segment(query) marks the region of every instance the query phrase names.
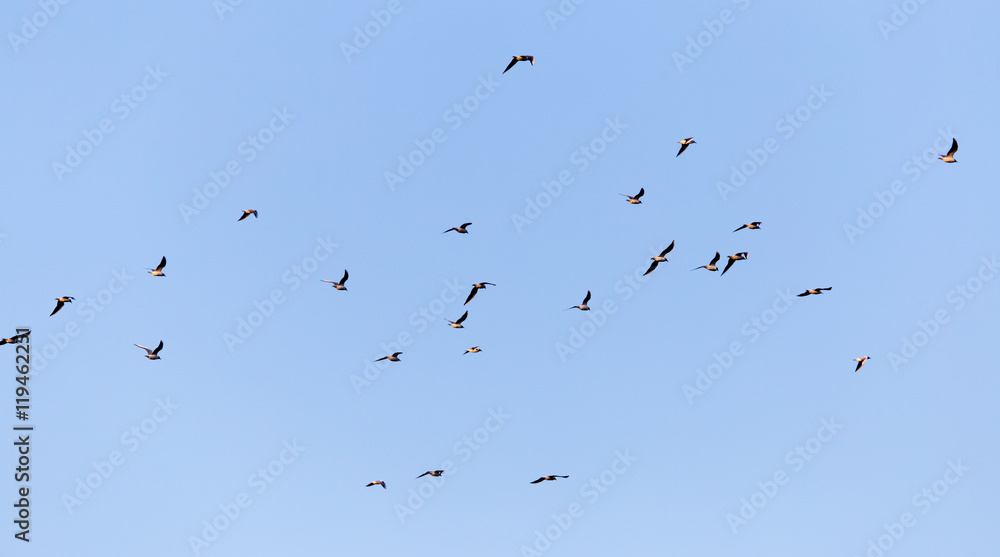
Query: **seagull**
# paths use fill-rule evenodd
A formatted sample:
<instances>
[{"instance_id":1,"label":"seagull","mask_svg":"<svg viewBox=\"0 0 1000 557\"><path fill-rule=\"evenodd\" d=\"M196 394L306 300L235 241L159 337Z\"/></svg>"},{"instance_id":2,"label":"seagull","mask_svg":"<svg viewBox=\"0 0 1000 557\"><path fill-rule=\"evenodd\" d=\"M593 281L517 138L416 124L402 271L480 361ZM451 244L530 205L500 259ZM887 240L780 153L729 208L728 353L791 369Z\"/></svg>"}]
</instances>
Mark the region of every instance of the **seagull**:
<instances>
[{"instance_id":1,"label":"seagull","mask_svg":"<svg viewBox=\"0 0 1000 557\"><path fill-rule=\"evenodd\" d=\"M453 322L449 321L451 327L456 328L464 328L462 323L468 316L468 311L466 311L458 320Z\"/></svg>"},{"instance_id":2,"label":"seagull","mask_svg":"<svg viewBox=\"0 0 1000 557\"><path fill-rule=\"evenodd\" d=\"M530 482L531 484L535 484L539 483L543 481L554 481L558 478L569 478L569 476L551 475L553 476L544 476L534 481Z\"/></svg>"},{"instance_id":3,"label":"seagull","mask_svg":"<svg viewBox=\"0 0 1000 557\"><path fill-rule=\"evenodd\" d=\"M619 194L628 198L628 203L633 204L640 204L642 203L640 199L644 194L644 188L641 188L638 194L634 196L630 196L626 194Z\"/></svg>"},{"instance_id":4,"label":"seagull","mask_svg":"<svg viewBox=\"0 0 1000 557\"><path fill-rule=\"evenodd\" d=\"M463 354L463 355L467 353L477 353L482 351L480 347L479 346L475 346L471 348L466 350Z\"/></svg>"},{"instance_id":5,"label":"seagull","mask_svg":"<svg viewBox=\"0 0 1000 557\"><path fill-rule=\"evenodd\" d=\"M145 350L147 353L145 357L151 360L155 360L162 359L158 356L158 352L163 349L163 341L161 340L158 345L156 349L152 350L146 347L136 344L134 345Z\"/></svg>"},{"instance_id":6,"label":"seagull","mask_svg":"<svg viewBox=\"0 0 1000 557\"><path fill-rule=\"evenodd\" d=\"M331 283L333 287L338 290L347 290L345 284L348 277L348 272L345 268L345 272L343 278L338 282L331 281L329 280L321 279L322 282Z\"/></svg>"},{"instance_id":7,"label":"seagull","mask_svg":"<svg viewBox=\"0 0 1000 557\"><path fill-rule=\"evenodd\" d=\"M23 338L27 338L31 332L29 330L28 332L16 335L12 337L4 339L0 339L0 346L7 344L11 344L18 343Z\"/></svg>"},{"instance_id":8,"label":"seagull","mask_svg":"<svg viewBox=\"0 0 1000 557\"><path fill-rule=\"evenodd\" d=\"M520 55L522 56L514 55L511 61L504 71L504 73L513 67L517 62L522 61L529 61L534 66L534 56L528 55Z\"/></svg>"},{"instance_id":9,"label":"seagull","mask_svg":"<svg viewBox=\"0 0 1000 557\"><path fill-rule=\"evenodd\" d=\"M385 482L381 480L377 480L371 482L366 485L366 487L369 487L375 485L380 485L385 489L387 489L386 486Z\"/></svg>"},{"instance_id":10,"label":"seagull","mask_svg":"<svg viewBox=\"0 0 1000 557\"><path fill-rule=\"evenodd\" d=\"M951 147L947 154L937 157L944 162L949 163L954 163L958 161L954 157L955 152L957 152L958 148L957 139L953 138L953 142Z\"/></svg>"},{"instance_id":11,"label":"seagull","mask_svg":"<svg viewBox=\"0 0 1000 557\"><path fill-rule=\"evenodd\" d=\"M657 256L650 258L653 261L649 268L644 274L643 276L650 274L657 266L661 261L665 262L668 261L665 256L668 253L674 248L675 241L671 241L673 242Z\"/></svg>"},{"instance_id":12,"label":"seagull","mask_svg":"<svg viewBox=\"0 0 1000 557\"><path fill-rule=\"evenodd\" d=\"M587 304L591 298L591 292L588 290L586 297L584 299L582 304L577 306L571 306L565 310L574 309L579 309L585 311L589 311L590 309Z\"/></svg>"},{"instance_id":13,"label":"seagull","mask_svg":"<svg viewBox=\"0 0 1000 557\"><path fill-rule=\"evenodd\" d=\"M150 269L146 272L154 276L165 276L162 270L166 266L166 261L165 256L163 256L159 265L154 269Z\"/></svg>"},{"instance_id":14,"label":"seagull","mask_svg":"<svg viewBox=\"0 0 1000 557\"><path fill-rule=\"evenodd\" d=\"M444 470L436 470L434 471L428 471L422 474L415 479L417 479L421 478L421 477L429 475L433 477L437 477L441 476L444 472Z\"/></svg>"},{"instance_id":15,"label":"seagull","mask_svg":"<svg viewBox=\"0 0 1000 557\"><path fill-rule=\"evenodd\" d=\"M832 289L832 287L825 288L809 289L802 293L796 296L799 297L803 297L809 295L817 295L821 294L824 290L828 291Z\"/></svg>"},{"instance_id":16,"label":"seagull","mask_svg":"<svg viewBox=\"0 0 1000 557\"><path fill-rule=\"evenodd\" d=\"M398 355L402 354L402 352L396 352L391 355L387 356L385 356L374 361L378 362L377 361L387 360L391 362L397 362L401 361L398 357Z\"/></svg>"},{"instance_id":17,"label":"seagull","mask_svg":"<svg viewBox=\"0 0 1000 557\"><path fill-rule=\"evenodd\" d=\"M675 158L680 156L688 147L691 143L692 144L696 143L693 137L689 137L682 140L678 142L681 146Z\"/></svg>"},{"instance_id":18,"label":"seagull","mask_svg":"<svg viewBox=\"0 0 1000 557\"><path fill-rule=\"evenodd\" d=\"M495 286L495 284L486 282L478 283L473 284L473 288L463 306L469 303L473 298L476 294L479 289L485 289L486 285Z\"/></svg>"},{"instance_id":19,"label":"seagull","mask_svg":"<svg viewBox=\"0 0 1000 557\"><path fill-rule=\"evenodd\" d=\"M248 210L244 210L242 215L238 220L238 222L243 220L247 218L250 214L253 214L255 218L258 218L258 211L254 209L250 209Z\"/></svg>"},{"instance_id":20,"label":"seagull","mask_svg":"<svg viewBox=\"0 0 1000 557\"><path fill-rule=\"evenodd\" d=\"M709 265L705 265L697 267L691 270L696 270L702 268L704 268L710 271L718 271L716 264L719 260L721 256L719 252L717 252Z\"/></svg>"},{"instance_id":21,"label":"seagull","mask_svg":"<svg viewBox=\"0 0 1000 557\"><path fill-rule=\"evenodd\" d=\"M71 303L76 298L69 296L63 296L65 297L56 298L57 303L56 306L50 315L50 317L54 315L63 307L65 303Z\"/></svg>"},{"instance_id":22,"label":"seagull","mask_svg":"<svg viewBox=\"0 0 1000 557\"><path fill-rule=\"evenodd\" d=\"M460 226L451 228L442 233L446 233L454 230L455 231L461 234L468 234L467 227L473 223L469 223L464 223Z\"/></svg>"},{"instance_id":23,"label":"seagull","mask_svg":"<svg viewBox=\"0 0 1000 557\"><path fill-rule=\"evenodd\" d=\"M740 260L744 260L748 259L748 252L740 252L734 255L727 256L729 260L726 266L720 276L724 275L736 261Z\"/></svg>"},{"instance_id":24,"label":"seagull","mask_svg":"<svg viewBox=\"0 0 1000 557\"><path fill-rule=\"evenodd\" d=\"M858 362L855 372L856 372L861 369L861 367L865 364L867 360L871 359L871 358L867 356L859 358L856 358L853 360Z\"/></svg>"},{"instance_id":25,"label":"seagull","mask_svg":"<svg viewBox=\"0 0 1000 557\"><path fill-rule=\"evenodd\" d=\"M744 229L749 229L753 230L761 228L760 227L761 223L760 221L756 221L749 224L745 224L733 231L734 232Z\"/></svg>"}]
</instances>

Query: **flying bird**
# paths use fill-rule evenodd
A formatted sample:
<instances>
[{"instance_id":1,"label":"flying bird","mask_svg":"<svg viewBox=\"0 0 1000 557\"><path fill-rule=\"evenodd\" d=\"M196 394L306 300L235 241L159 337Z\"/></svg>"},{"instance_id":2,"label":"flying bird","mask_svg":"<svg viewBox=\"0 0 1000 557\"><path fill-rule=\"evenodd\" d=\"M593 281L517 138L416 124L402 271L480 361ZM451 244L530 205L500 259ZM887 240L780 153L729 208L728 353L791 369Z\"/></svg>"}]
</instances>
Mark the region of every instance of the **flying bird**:
<instances>
[{"instance_id":1,"label":"flying bird","mask_svg":"<svg viewBox=\"0 0 1000 557\"><path fill-rule=\"evenodd\" d=\"M719 260L721 256L719 252L717 252L709 265L705 265L697 267L691 270L696 270L702 268L704 268L710 271L718 271L716 264Z\"/></svg>"},{"instance_id":2,"label":"flying bird","mask_svg":"<svg viewBox=\"0 0 1000 557\"><path fill-rule=\"evenodd\" d=\"M485 289L487 285L496 286L495 284L486 282L476 283L472 285L473 287L467 299L463 305L468 304L473 298L476 294L479 289Z\"/></svg>"},{"instance_id":3,"label":"flying bird","mask_svg":"<svg viewBox=\"0 0 1000 557\"><path fill-rule=\"evenodd\" d=\"M443 232L446 233L451 231L455 231L461 234L467 234L468 232L467 227L473 223L464 223L458 227L453 227Z\"/></svg>"},{"instance_id":4,"label":"flying bird","mask_svg":"<svg viewBox=\"0 0 1000 557\"><path fill-rule=\"evenodd\" d=\"M154 269L150 269L146 272L154 276L166 276L162 271L166 264L165 256L163 256L158 266Z\"/></svg>"},{"instance_id":5,"label":"flying bird","mask_svg":"<svg viewBox=\"0 0 1000 557\"><path fill-rule=\"evenodd\" d=\"M745 224L733 231L734 232L744 229L749 229L753 230L761 228L760 227L761 223L760 221L756 221L749 224Z\"/></svg>"},{"instance_id":6,"label":"flying bird","mask_svg":"<svg viewBox=\"0 0 1000 557\"><path fill-rule=\"evenodd\" d=\"M12 344L17 343L23 338L27 338L31 332L29 330L28 332L16 335L9 338L0 339L0 346L7 344Z\"/></svg>"},{"instance_id":7,"label":"flying bird","mask_svg":"<svg viewBox=\"0 0 1000 557\"><path fill-rule=\"evenodd\" d=\"M940 155L938 158L944 162L949 163L954 163L958 161L954 157L954 156L958 149L957 139L953 138L953 142L950 149L946 155Z\"/></svg>"},{"instance_id":8,"label":"flying bird","mask_svg":"<svg viewBox=\"0 0 1000 557\"><path fill-rule=\"evenodd\" d=\"M387 360L391 362L397 362L401 361L398 357L398 355L402 354L402 352L396 352L391 355L387 356L385 356L374 361L378 362L377 361Z\"/></svg>"},{"instance_id":9,"label":"flying bird","mask_svg":"<svg viewBox=\"0 0 1000 557\"><path fill-rule=\"evenodd\" d=\"M238 222L243 220L246 219L251 213L256 218L258 218L258 211L254 209L250 209L248 210L244 210L242 215L241 216L238 220Z\"/></svg>"},{"instance_id":10,"label":"flying bird","mask_svg":"<svg viewBox=\"0 0 1000 557\"><path fill-rule=\"evenodd\" d=\"M61 310L65 303L71 303L76 298L69 296L63 296L65 297L56 298L57 303L54 309L50 315L51 318L56 313Z\"/></svg>"},{"instance_id":11,"label":"flying bird","mask_svg":"<svg viewBox=\"0 0 1000 557\"><path fill-rule=\"evenodd\" d=\"M650 274L657 266L661 261L664 262L668 261L665 256L674 248L675 241L671 241L673 242L657 256L650 258L652 262L648 270L644 274L643 276Z\"/></svg>"},{"instance_id":12,"label":"flying bird","mask_svg":"<svg viewBox=\"0 0 1000 557\"><path fill-rule=\"evenodd\" d=\"M336 282L324 279L321 279L322 282L331 283L334 289L347 291L345 284L348 277L348 272L345 268L345 272L343 277L340 282Z\"/></svg>"},{"instance_id":13,"label":"flying bird","mask_svg":"<svg viewBox=\"0 0 1000 557\"><path fill-rule=\"evenodd\" d=\"M530 482L531 484L535 484L539 483L543 481L554 481L558 478L569 478L569 476L551 475L553 476L544 476L534 481Z\"/></svg>"},{"instance_id":14,"label":"flying bird","mask_svg":"<svg viewBox=\"0 0 1000 557\"><path fill-rule=\"evenodd\" d=\"M519 56L515 55L509 64L502 73L506 73L506 71L510 70L517 62L524 61L529 61L531 65L534 65L534 56L528 55L523 55Z\"/></svg>"},{"instance_id":15,"label":"flying bird","mask_svg":"<svg viewBox=\"0 0 1000 557\"><path fill-rule=\"evenodd\" d=\"M147 353L145 357L151 360L155 360L162 359L158 356L158 352L163 349L163 341L161 340L155 350L151 350L144 346L136 344L134 345L145 350Z\"/></svg>"},{"instance_id":16,"label":"flying bird","mask_svg":"<svg viewBox=\"0 0 1000 557\"><path fill-rule=\"evenodd\" d=\"M748 259L748 252L740 252L734 255L727 256L729 260L723 271L720 276L724 275L736 261Z\"/></svg>"},{"instance_id":17,"label":"flying bird","mask_svg":"<svg viewBox=\"0 0 1000 557\"><path fill-rule=\"evenodd\" d=\"M480 347L479 346L475 346L469 349L466 349L463 355L467 353L477 353L482 351Z\"/></svg>"},{"instance_id":18,"label":"flying bird","mask_svg":"<svg viewBox=\"0 0 1000 557\"><path fill-rule=\"evenodd\" d=\"M681 146L675 158L680 156L688 147L691 144L695 144L694 137L690 137L682 140L678 142Z\"/></svg>"},{"instance_id":19,"label":"flying bird","mask_svg":"<svg viewBox=\"0 0 1000 557\"><path fill-rule=\"evenodd\" d=\"M803 297L809 295L817 295L822 294L822 291L828 291L832 289L832 287L828 287L826 288L809 289L802 293L796 296L799 297Z\"/></svg>"},{"instance_id":20,"label":"flying bird","mask_svg":"<svg viewBox=\"0 0 1000 557\"><path fill-rule=\"evenodd\" d=\"M436 470L434 471L428 471L422 474L415 479L417 479L421 478L421 477L429 475L433 477L437 477L441 476L444 472L444 470Z\"/></svg>"},{"instance_id":21,"label":"flying bird","mask_svg":"<svg viewBox=\"0 0 1000 557\"><path fill-rule=\"evenodd\" d=\"M381 480L377 480L371 482L366 485L366 487L370 487L375 485L379 485L383 487L383 488L387 490L385 482Z\"/></svg>"},{"instance_id":22,"label":"flying bird","mask_svg":"<svg viewBox=\"0 0 1000 557\"><path fill-rule=\"evenodd\" d=\"M644 188L641 188L638 194L634 196L630 196L626 194L618 194L628 198L628 203L633 204L640 204L642 203L640 199L644 194Z\"/></svg>"},{"instance_id":23,"label":"flying bird","mask_svg":"<svg viewBox=\"0 0 1000 557\"><path fill-rule=\"evenodd\" d=\"M447 320L450 324L451 327L456 328L464 328L462 323L468 316L468 311L466 311L458 320L453 322L449 320Z\"/></svg>"},{"instance_id":24,"label":"flying bird","mask_svg":"<svg viewBox=\"0 0 1000 557\"><path fill-rule=\"evenodd\" d=\"M861 369L862 366L871 358L867 356L859 358L856 358L853 360L858 362L855 371L856 372Z\"/></svg>"},{"instance_id":25,"label":"flying bird","mask_svg":"<svg viewBox=\"0 0 1000 557\"><path fill-rule=\"evenodd\" d=\"M588 290L586 297L584 299L582 304L577 306L571 306L565 310L574 309L579 309L585 311L589 311L590 309L588 303L591 298L591 292Z\"/></svg>"}]
</instances>

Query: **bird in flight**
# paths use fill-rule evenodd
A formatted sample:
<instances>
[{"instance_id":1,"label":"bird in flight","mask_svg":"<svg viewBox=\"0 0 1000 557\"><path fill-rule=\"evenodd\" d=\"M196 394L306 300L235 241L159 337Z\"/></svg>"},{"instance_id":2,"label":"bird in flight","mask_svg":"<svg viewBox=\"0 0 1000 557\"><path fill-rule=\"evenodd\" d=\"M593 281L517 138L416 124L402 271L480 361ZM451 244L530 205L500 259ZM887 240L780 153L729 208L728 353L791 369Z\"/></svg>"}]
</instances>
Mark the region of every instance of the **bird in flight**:
<instances>
[{"instance_id":1,"label":"bird in flight","mask_svg":"<svg viewBox=\"0 0 1000 557\"><path fill-rule=\"evenodd\" d=\"M485 289L487 285L496 286L495 284L487 282L483 282L479 283L472 284L473 287L467 299L463 305L468 304L475 296L479 289Z\"/></svg>"},{"instance_id":2,"label":"bird in flight","mask_svg":"<svg viewBox=\"0 0 1000 557\"><path fill-rule=\"evenodd\" d=\"M644 188L641 188L639 192L634 196L630 196L626 194L619 194L626 197L629 204L640 204L642 203L640 199L644 194Z\"/></svg>"},{"instance_id":3,"label":"bird in flight","mask_svg":"<svg viewBox=\"0 0 1000 557\"><path fill-rule=\"evenodd\" d=\"M856 372L861 369L862 366L871 358L867 356L863 357L853 359L858 362L855 371Z\"/></svg>"},{"instance_id":4,"label":"bird in flight","mask_svg":"<svg viewBox=\"0 0 1000 557\"><path fill-rule=\"evenodd\" d=\"M482 351L480 347L479 346L475 346L469 349L466 349L463 355L469 353L477 353Z\"/></svg>"},{"instance_id":5,"label":"bird in flight","mask_svg":"<svg viewBox=\"0 0 1000 557\"><path fill-rule=\"evenodd\" d=\"M50 315L50 317L54 315L61 310L65 303L71 303L76 298L69 296L64 296L55 299L57 303L54 309Z\"/></svg>"},{"instance_id":6,"label":"bird in flight","mask_svg":"<svg viewBox=\"0 0 1000 557\"><path fill-rule=\"evenodd\" d=\"M729 260L723 271L720 276L724 275L731 267L736 261L740 260L744 260L748 259L748 252L740 252L734 255L727 256Z\"/></svg>"},{"instance_id":7,"label":"bird in flight","mask_svg":"<svg viewBox=\"0 0 1000 557\"><path fill-rule=\"evenodd\" d=\"M256 218L258 218L258 211L254 209L247 209L249 210L244 210L242 215L241 216L238 220L238 222L243 220L247 218L248 216L252 214Z\"/></svg>"},{"instance_id":8,"label":"bird in flight","mask_svg":"<svg viewBox=\"0 0 1000 557\"><path fill-rule=\"evenodd\" d=\"M444 472L444 470L436 470L434 471L428 471L422 474L415 479L417 479L429 475L433 477L437 477L441 476Z\"/></svg>"},{"instance_id":9,"label":"bird in flight","mask_svg":"<svg viewBox=\"0 0 1000 557\"><path fill-rule=\"evenodd\" d=\"M162 271L166 264L165 256L163 256L158 266L154 269L150 269L146 272L154 276L166 276Z\"/></svg>"},{"instance_id":10,"label":"bird in flight","mask_svg":"<svg viewBox=\"0 0 1000 557\"><path fill-rule=\"evenodd\" d=\"M467 227L473 223L464 223L458 227L453 227L443 232L446 233L451 231L455 231L461 234L467 234L468 232Z\"/></svg>"},{"instance_id":11,"label":"bird in flight","mask_svg":"<svg viewBox=\"0 0 1000 557\"><path fill-rule=\"evenodd\" d=\"M696 270L702 268L704 268L710 271L718 271L716 264L719 260L721 256L719 252L717 252L709 265L705 265L697 267L691 270Z\"/></svg>"},{"instance_id":12,"label":"bird in flight","mask_svg":"<svg viewBox=\"0 0 1000 557\"><path fill-rule=\"evenodd\" d=\"M502 73L506 73L506 71L510 70L517 62L524 61L529 61L531 65L534 65L534 56L528 55L523 55L519 56L515 55L509 64Z\"/></svg>"},{"instance_id":13,"label":"bird in flight","mask_svg":"<svg viewBox=\"0 0 1000 557\"><path fill-rule=\"evenodd\" d=\"M468 311L466 311L458 320L453 322L449 320L447 320L452 328L464 328L462 323L468 316Z\"/></svg>"},{"instance_id":14,"label":"bird in flight","mask_svg":"<svg viewBox=\"0 0 1000 557\"><path fill-rule=\"evenodd\" d=\"M379 485L383 487L383 488L387 490L385 482L381 480L377 480L371 482L366 485L366 487L370 487L375 485Z\"/></svg>"},{"instance_id":15,"label":"bird in flight","mask_svg":"<svg viewBox=\"0 0 1000 557\"><path fill-rule=\"evenodd\" d=\"M761 228L760 227L761 223L760 221L756 221L749 224L745 224L733 231L734 232L744 229L749 229L753 230Z\"/></svg>"},{"instance_id":16,"label":"bird in flight","mask_svg":"<svg viewBox=\"0 0 1000 557\"><path fill-rule=\"evenodd\" d=\"M10 337L11 338L0 339L0 346L7 344L11 344L18 343L22 338L26 338L30 335L30 331L27 332Z\"/></svg>"},{"instance_id":17,"label":"bird in flight","mask_svg":"<svg viewBox=\"0 0 1000 557\"><path fill-rule=\"evenodd\" d=\"M953 138L953 142L950 149L946 155L940 155L938 158L944 162L949 163L954 163L958 161L954 157L954 156L958 149L957 139Z\"/></svg>"},{"instance_id":18,"label":"bird in flight","mask_svg":"<svg viewBox=\"0 0 1000 557\"><path fill-rule=\"evenodd\" d=\"M589 311L590 309L588 303L591 298L591 292L588 290L587 294L583 301L582 305L572 306L565 310L574 309L579 309L585 311Z\"/></svg>"},{"instance_id":19,"label":"bird in flight","mask_svg":"<svg viewBox=\"0 0 1000 557\"><path fill-rule=\"evenodd\" d=\"M322 282L331 283L333 288L340 290L347 290L345 284L348 277L348 272L345 268L345 272L343 277L340 282L336 282L324 279L321 279Z\"/></svg>"},{"instance_id":20,"label":"bird in flight","mask_svg":"<svg viewBox=\"0 0 1000 557\"><path fill-rule=\"evenodd\" d=\"M402 352L396 352L391 355L387 356L385 356L374 361L378 361L387 360L393 362L397 362L401 361L398 357L398 355L402 354Z\"/></svg>"},{"instance_id":21,"label":"bird in flight","mask_svg":"<svg viewBox=\"0 0 1000 557\"><path fill-rule=\"evenodd\" d=\"M145 357L151 360L155 360L162 359L158 356L158 352L163 349L163 341L161 340L155 350L151 350L144 346L136 344L134 345L146 351L147 353Z\"/></svg>"},{"instance_id":22,"label":"bird in flight","mask_svg":"<svg viewBox=\"0 0 1000 557\"><path fill-rule=\"evenodd\" d=\"M544 476L534 481L530 482L531 484L535 484L539 483L543 481L554 481L558 478L569 478L569 476L551 475L553 476Z\"/></svg>"},{"instance_id":23,"label":"bird in flight","mask_svg":"<svg viewBox=\"0 0 1000 557\"><path fill-rule=\"evenodd\" d=\"M809 289L802 293L797 295L797 297L803 297L809 295L817 295L822 294L822 291L828 291L832 289L832 287L825 288Z\"/></svg>"},{"instance_id":24,"label":"bird in flight","mask_svg":"<svg viewBox=\"0 0 1000 557\"><path fill-rule=\"evenodd\" d=\"M648 270L644 274L643 276L650 274L657 266L661 261L664 262L668 261L665 256L674 248L675 241L672 241L670 245L665 249L657 256L650 258L652 262Z\"/></svg>"},{"instance_id":25,"label":"bird in flight","mask_svg":"<svg viewBox=\"0 0 1000 557\"><path fill-rule=\"evenodd\" d=\"M678 142L681 146L675 158L680 156L688 147L691 144L695 144L694 137L690 137L682 140Z\"/></svg>"}]
</instances>

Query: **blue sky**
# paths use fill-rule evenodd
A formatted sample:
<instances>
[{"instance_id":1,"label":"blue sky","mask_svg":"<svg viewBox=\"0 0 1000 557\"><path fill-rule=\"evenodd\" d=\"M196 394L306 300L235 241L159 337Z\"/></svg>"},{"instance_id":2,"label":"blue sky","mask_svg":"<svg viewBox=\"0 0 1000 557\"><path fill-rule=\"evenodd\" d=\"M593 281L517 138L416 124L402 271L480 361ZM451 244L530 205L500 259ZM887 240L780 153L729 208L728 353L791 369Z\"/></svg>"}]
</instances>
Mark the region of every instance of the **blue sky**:
<instances>
[{"instance_id":1,"label":"blue sky","mask_svg":"<svg viewBox=\"0 0 1000 557\"><path fill-rule=\"evenodd\" d=\"M14 507L7 506L6 555L648 555L975 555L992 546L998 479L996 335L1000 263L994 212L999 198L984 160L1000 148L996 22L1000 7L924 1L818 3L715 0L708 3L509 2L493 5L398 1L265 3L228 0L142 5L13 1L4 9L2 165L6 179L0 221L3 336L31 327L30 481L17 483L15 433L3 455L5 501L30 488L30 543L15 539ZM15 427L14 346L4 346L7 421ZM694 267L743 250L750 253L724 276ZM651 257L674 241L669 260L644 277ZM954 138L961 144L955 165L936 160ZM148 361L133 343L153 347L162 339L161 361ZM463 306L473 282L496 283ZM535 58L500 74L515 53ZM592 311L569 310L590 290ZM678 140L693 136L697 142L677 158ZM57 296L76 300L49 318ZM166 255L165 278L146 274ZM528 482L552 473L571 477L534 485ZM329 287L346 269L347 292ZM815 287L833 287L819 296L795 296ZM441 233L469 221L469 234ZM446 326L469 310L463 330ZM373 361L398 350L401 362ZM642 205L625 201L643 187ZM855 374L856 357L873 358ZM732 230L756 220L760 230ZM245 208L260 215L236 222ZM415 477L440 468L441 478Z\"/></svg>"}]
</instances>

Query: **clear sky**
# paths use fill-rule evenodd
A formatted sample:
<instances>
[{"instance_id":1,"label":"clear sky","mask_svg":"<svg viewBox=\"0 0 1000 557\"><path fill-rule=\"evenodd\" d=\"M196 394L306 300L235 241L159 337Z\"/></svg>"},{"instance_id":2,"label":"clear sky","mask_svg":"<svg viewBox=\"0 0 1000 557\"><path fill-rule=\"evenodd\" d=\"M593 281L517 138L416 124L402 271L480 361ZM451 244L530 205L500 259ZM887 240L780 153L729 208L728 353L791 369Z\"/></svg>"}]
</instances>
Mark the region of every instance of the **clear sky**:
<instances>
[{"instance_id":1,"label":"clear sky","mask_svg":"<svg viewBox=\"0 0 1000 557\"><path fill-rule=\"evenodd\" d=\"M997 4L929 1L494 2L100 2L21 0L4 4L0 54L3 192L0 208L0 335L31 327L30 419L16 419L15 346L0 346L2 425L30 425L30 480L17 482L18 436L10 429L0 458L4 555L513 555L982 556L995 548L1000 464L996 321L1000 292L996 180L987 161L999 151ZM29 488L29 544L15 538L18 488ZM723 276L700 268L716 254L750 253ZM651 257L673 242L669 260L643 278ZM938 161L954 137L961 145L955 165ZM149 361L135 344L153 347L163 340L162 360ZM495 282L463 306L474 282ZM338 279L350 271L345 292L320 281ZM165 278L146 274L165 255ZM76 298L50 318L57 296ZM504 73L512 55L535 55ZM590 290L590 311L571 310ZM470 221L469 234L441 231ZM816 287L833 287L817 296L795 296ZM679 139L697 140L678 158ZM372 363L397 350L401 361ZM447 326L468 310L463 329ZM570 477L529 484L551 473ZM624 199L642 189L642 205ZM757 220L761 229L732 231Z\"/></svg>"}]
</instances>

